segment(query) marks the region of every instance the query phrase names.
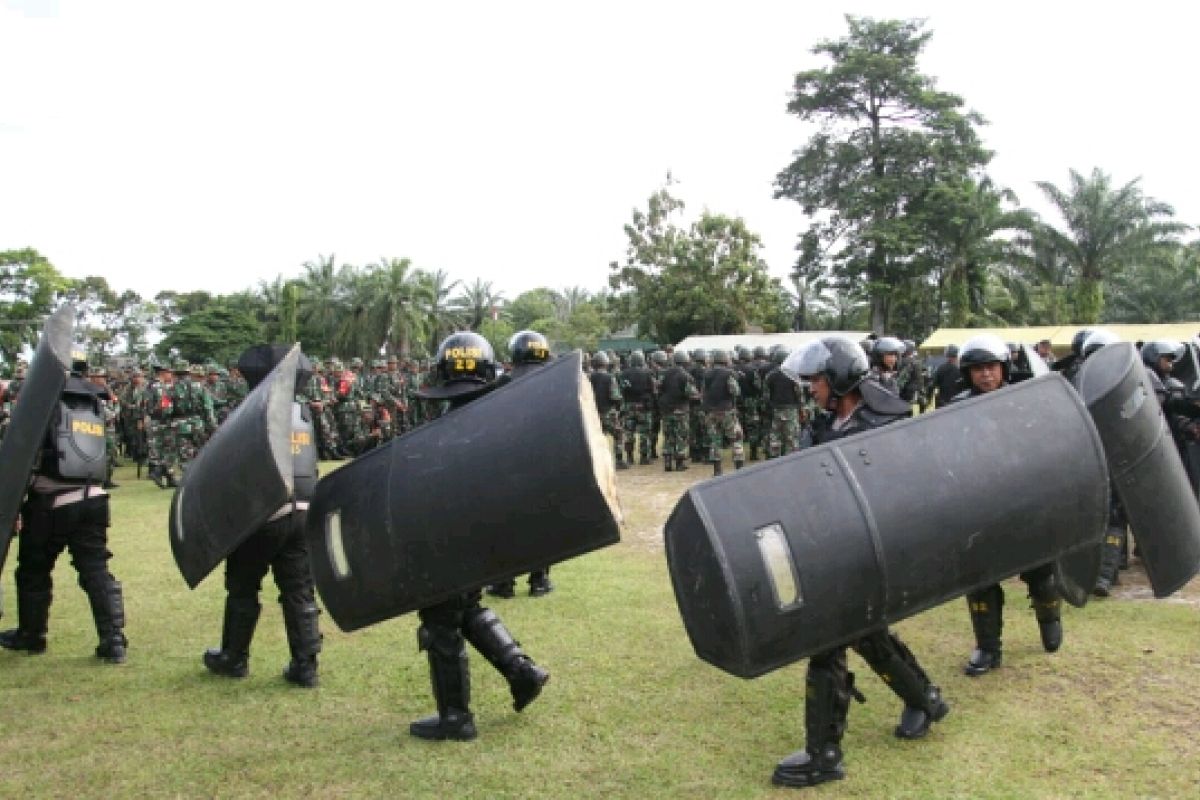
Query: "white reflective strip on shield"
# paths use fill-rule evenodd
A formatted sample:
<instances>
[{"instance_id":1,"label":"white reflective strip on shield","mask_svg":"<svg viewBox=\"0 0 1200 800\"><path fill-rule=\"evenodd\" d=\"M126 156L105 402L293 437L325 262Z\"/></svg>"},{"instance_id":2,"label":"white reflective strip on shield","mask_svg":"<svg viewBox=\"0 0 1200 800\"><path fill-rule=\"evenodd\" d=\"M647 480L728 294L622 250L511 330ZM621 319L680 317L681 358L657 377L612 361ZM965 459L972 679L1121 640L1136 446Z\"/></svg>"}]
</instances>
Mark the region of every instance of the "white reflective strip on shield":
<instances>
[{"instance_id":1,"label":"white reflective strip on shield","mask_svg":"<svg viewBox=\"0 0 1200 800\"><path fill-rule=\"evenodd\" d=\"M754 533L763 562L770 580L777 607L781 610L789 610L800 606L803 602L795 563L783 529L776 523L756 530Z\"/></svg>"},{"instance_id":2,"label":"white reflective strip on shield","mask_svg":"<svg viewBox=\"0 0 1200 800\"><path fill-rule=\"evenodd\" d=\"M334 573L336 579L341 580L346 579L350 574L348 561L344 547L340 523L340 511L335 511L326 515L325 521L326 543L327 550Z\"/></svg>"},{"instance_id":3,"label":"white reflective strip on shield","mask_svg":"<svg viewBox=\"0 0 1200 800\"><path fill-rule=\"evenodd\" d=\"M175 528L177 540L183 542L185 534L183 521L184 487L180 486L177 490L177 497L175 507Z\"/></svg>"}]
</instances>

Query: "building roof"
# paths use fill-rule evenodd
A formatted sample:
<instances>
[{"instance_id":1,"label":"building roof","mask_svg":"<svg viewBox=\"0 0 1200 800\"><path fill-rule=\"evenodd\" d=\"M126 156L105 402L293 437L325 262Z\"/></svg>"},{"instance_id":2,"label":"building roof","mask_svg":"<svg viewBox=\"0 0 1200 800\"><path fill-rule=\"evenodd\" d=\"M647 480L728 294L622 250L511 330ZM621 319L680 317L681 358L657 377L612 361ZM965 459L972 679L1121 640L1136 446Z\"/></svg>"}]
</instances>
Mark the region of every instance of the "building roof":
<instances>
[{"instance_id":1,"label":"building roof","mask_svg":"<svg viewBox=\"0 0 1200 800\"><path fill-rule=\"evenodd\" d=\"M690 351L698 348L708 350L719 348L729 350L741 345L752 349L761 345L769 349L777 344L794 350L813 340L832 335L846 335L856 342L864 339L869 334L864 331L802 331L794 332L763 334L710 335L701 335L689 336L673 347Z\"/></svg>"},{"instance_id":2,"label":"building roof","mask_svg":"<svg viewBox=\"0 0 1200 800\"><path fill-rule=\"evenodd\" d=\"M1154 324L1068 324L1057 326L1044 326L997 328L942 328L935 331L919 345L919 350L926 353L939 353L950 344L960 345L973 336L988 334L996 336L1007 342L1034 344L1043 339L1049 339L1053 350L1060 355L1069 352L1072 339L1081 328L1103 328L1111 331L1123 341L1135 342L1162 339L1186 341L1200 334L1200 322L1189 322Z\"/></svg>"}]
</instances>

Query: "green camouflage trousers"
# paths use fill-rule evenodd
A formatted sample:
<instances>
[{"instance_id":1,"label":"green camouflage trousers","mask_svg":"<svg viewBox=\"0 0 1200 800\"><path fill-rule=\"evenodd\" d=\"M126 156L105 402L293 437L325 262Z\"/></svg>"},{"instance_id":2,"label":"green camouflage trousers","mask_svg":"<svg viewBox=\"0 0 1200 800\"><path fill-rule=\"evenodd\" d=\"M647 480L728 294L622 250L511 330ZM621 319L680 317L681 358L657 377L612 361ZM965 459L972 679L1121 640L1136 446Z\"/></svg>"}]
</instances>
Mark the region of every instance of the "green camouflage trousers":
<instances>
[{"instance_id":1,"label":"green camouflage trousers","mask_svg":"<svg viewBox=\"0 0 1200 800\"><path fill-rule=\"evenodd\" d=\"M691 405L690 418L690 427L689 438L690 450L696 453L698 457L707 448L706 437L706 414L699 402Z\"/></svg>"},{"instance_id":2,"label":"green camouflage trousers","mask_svg":"<svg viewBox=\"0 0 1200 800\"><path fill-rule=\"evenodd\" d=\"M730 445L734 462L744 461L743 432L735 410L728 411L711 411L706 414L706 439L709 462L719 462L721 458L721 450L726 442Z\"/></svg>"},{"instance_id":3,"label":"green camouflage trousers","mask_svg":"<svg viewBox=\"0 0 1200 800\"><path fill-rule=\"evenodd\" d=\"M689 443L690 413L687 407L662 413L663 439L663 456L677 459L685 459L689 457Z\"/></svg>"},{"instance_id":4,"label":"green camouflage trousers","mask_svg":"<svg viewBox=\"0 0 1200 800\"><path fill-rule=\"evenodd\" d=\"M770 430L768 436L767 458L776 458L800 449L801 426L799 420L799 409L794 407L783 407L773 409Z\"/></svg>"},{"instance_id":5,"label":"green camouflage trousers","mask_svg":"<svg viewBox=\"0 0 1200 800\"><path fill-rule=\"evenodd\" d=\"M158 467L162 474L172 474L178 476L180 468L179 449L176 432L168 421L156 420L147 420L147 438L148 450L147 463L151 468Z\"/></svg>"},{"instance_id":6,"label":"green camouflage trousers","mask_svg":"<svg viewBox=\"0 0 1200 800\"><path fill-rule=\"evenodd\" d=\"M624 421L625 437L625 446L628 452L632 453L636 446L640 456L644 459L648 458L651 447L652 413L650 404L630 403L625 408Z\"/></svg>"},{"instance_id":7,"label":"green camouflage trousers","mask_svg":"<svg viewBox=\"0 0 1200 800\"><path fill-rule=\"evenodd\" d=\"M619 463L623 462L624 432L621 422L619 409L612 408L600 415L603 432L613 437L616 461Z\"/></svg>"},{"instance_id":8,"label":"green camouflage trousers","mask_svg":"<svg viewBox=\"0 0 1200 800\"><path fill-rule=\"evenodd\" d=\"M739 414L746 443L756 452L762 445L764 438L764 428L758 406L757 399L752 398L743 405L739 404Z\"/></svg>"}]
</instances>

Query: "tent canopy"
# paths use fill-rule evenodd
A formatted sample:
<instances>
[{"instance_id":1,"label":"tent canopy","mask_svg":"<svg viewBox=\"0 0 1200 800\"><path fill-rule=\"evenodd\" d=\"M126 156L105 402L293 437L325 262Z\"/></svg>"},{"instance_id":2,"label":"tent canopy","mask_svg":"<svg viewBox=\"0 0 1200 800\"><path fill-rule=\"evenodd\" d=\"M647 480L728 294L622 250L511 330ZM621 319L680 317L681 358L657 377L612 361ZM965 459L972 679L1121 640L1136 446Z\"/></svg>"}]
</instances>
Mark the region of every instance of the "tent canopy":
<instances>
[{"instance_id":1,"label":"tent canopy","mask_svg":"<svg viewBox=\"0 0 1200 800\"><path fill-rule=\"evenodd\" d=\"M942 328L934 331L918 348L924 355L938 355L950 344L961 345L971 337L987 334L994 335L1006 342L1015 342L1019 344L1034 344L1043 339L1049 339L1054 353L1061 356L1069 352L1072 339L1078 330L1085 327L1109 329L1123 341L1137 342L1163 339L1186 341L1200 334L1200 321L1156 324L1069 324L1058 326L1046 326L995 328Z\"/></svg>"},{"instance_id":2,"label":"tent canopy","mask_svg":"<svg viewBox=\"0 0 1200 800\"><path fill-rule=\"evenodd\" d=\"M769 350L776 345L782 345L790 350L794 350L815 339L831 335L845 335L857 342L869 335L864 331L803 331L768 334L700 335L689 336L674 346L676 350L681 349L691 351L698 348L706 350L719 349L732 350L739 345L752 349L761 345Z\"/></svg>"}]
</instances>

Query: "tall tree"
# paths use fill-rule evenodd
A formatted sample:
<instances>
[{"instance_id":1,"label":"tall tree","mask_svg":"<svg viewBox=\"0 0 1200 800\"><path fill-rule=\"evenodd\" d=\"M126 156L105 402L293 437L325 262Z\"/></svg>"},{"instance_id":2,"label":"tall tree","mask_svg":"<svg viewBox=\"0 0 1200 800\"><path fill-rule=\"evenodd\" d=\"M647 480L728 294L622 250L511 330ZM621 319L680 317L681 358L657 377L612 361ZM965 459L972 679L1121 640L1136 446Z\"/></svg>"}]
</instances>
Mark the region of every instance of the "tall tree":
<instances>
[{"instance_id":1,"label":"tall tree","mask_svg":"<svg viewBox=\"0 0 1200 800\"><path fill-rule=\"evenodd\" d=\"M503 300L503 293L494 289L492 282L477 278L473 283L463 286L459 295L452 300L453 306L468 329L478 331L486 319L497 319Z\"/></svg>"},{"instance_id":2,"label":"tall tree","mask_svg":"<svg viewBox=\"0 0 1200 800\"><path fill-rule=\"evenodd\" d=\"M458 280L451 281L448 273L444 270L440 269L433 272L420 271L419 281L426 289L426 301L425 314L428 339L428 352L432 355L444 337L457 328L459 324L458 314L450 305L451 294L459 284Z\"/></svg>"},{"instance_id":3,"label":"tall tree","mask_svg":"<svg viewBox=\"0 0 1200 800\"><path fill-rule=\"evenodd\" d=\"M1071 169L1069 189L1064 190L1047 181L1037 184L1056 208L1065 223L1065 228L1048 227L1046 233L1077 272L1079 278L1076 300L1076 314L1080 323L1098 323L1103 307L1103 282L1118 275L1125 268L1160 256L1172 247L1178 234L1188 230L1188 226L1172 220L1174 212L1171 206L1143 195L1138 178L1118 188L1114 186L1110 176L1096 167L1087 177Z\"/></svg>"},{"instance_id":4,"label":"tall tree","mask_svg":"<svg viewBox=\"0 0 1200 800\"><path fill-rule=\"evenodd\" d=\"M638 323L640 332L663 342L676 342L693 333L726 334L743 332L750 323L775 322L782 291L777 280L769 277L761 252L761 239L741 220L705 211L698 220L683 229L673 219L682 213L683 203L669 194L669 183L650 197L646 211L634 210L632 222L624 227L628 240L625 264L611 262L610 287L620 292L615 299L619 318Z\"/></svg>"},{"instance_id":5,"label":"tall tree","mask_svg":"<svg viewBox=\"0 0 1200 800\"><path fill-rule=\"evenodd\" d=\"M53 308L56 295L67 287L69 283L48 260L33 248L0 252L0 352L5 362L13 363L25 345L35 346L44 318Z\"/></svg>"},{"instance_id":6,"label":"tall tree","mask_svg":"<svg viewBox=\"0 0 1200 800\"><path fill-rule=\"evenodd\" d=\"M339 271L334 253L328 256L319 255L317 259L303 263L304 273L300 280L297 316L302 340L326 357L337 355L337 338L344 307Z\"/></svg>"},{"instance_id":7,"label":"tall tree","mask_svg":"<svg viewBox=\"0 0 1200 800\"><path fill-rule=\"evenodd\" d=\"M921 20L878 20L847 15L848 37L819 43L812 52L830 59L831 65L797 73L788 111L820 129L795 155L793 162L777 175L775 196L796 201L813 221L800 238L797 271L812 278L830 271L847 287L861 287L869 299L871 328L881 334L887 326L891 287L927 265L912 258L926 240L919 215L911 213L911 206L940 181L962 178L985 165L991 155L980 144L974 127L984 123L980 114L964 111L961 97L936 90L934 79L919 72L917 60L931 36Z\"/></svg>"},{"instance_id":8,"label":"tall tree","mask_svg":"<svg viewBox=\"0 0 1200 800\"><path fill-rule=\"evenodd\" d=\"M1160 257L1141 262L1121 272L1108 283L1108 301L1105 308L1104 320L1112 322L1145 323L1166 323L1200 319L1200 243L1193 243L1189 246L1178 245Z\"/></svg>"},{"instance_id":9,"label":"tall tree","mask_svg":"<svg viewBox=\"0 0 1200 800\"><path fill-rule=\"evenodd\" d=\"M412 343L420 338L424 331L427 320L425 311L433 295L428 284L421 281L418 270L414 270L410 258L385 258L372 266L377 290L375 302L372 308L373 322L387 349L388 354L407 356Z\"/></svg>"}]
</instances>

